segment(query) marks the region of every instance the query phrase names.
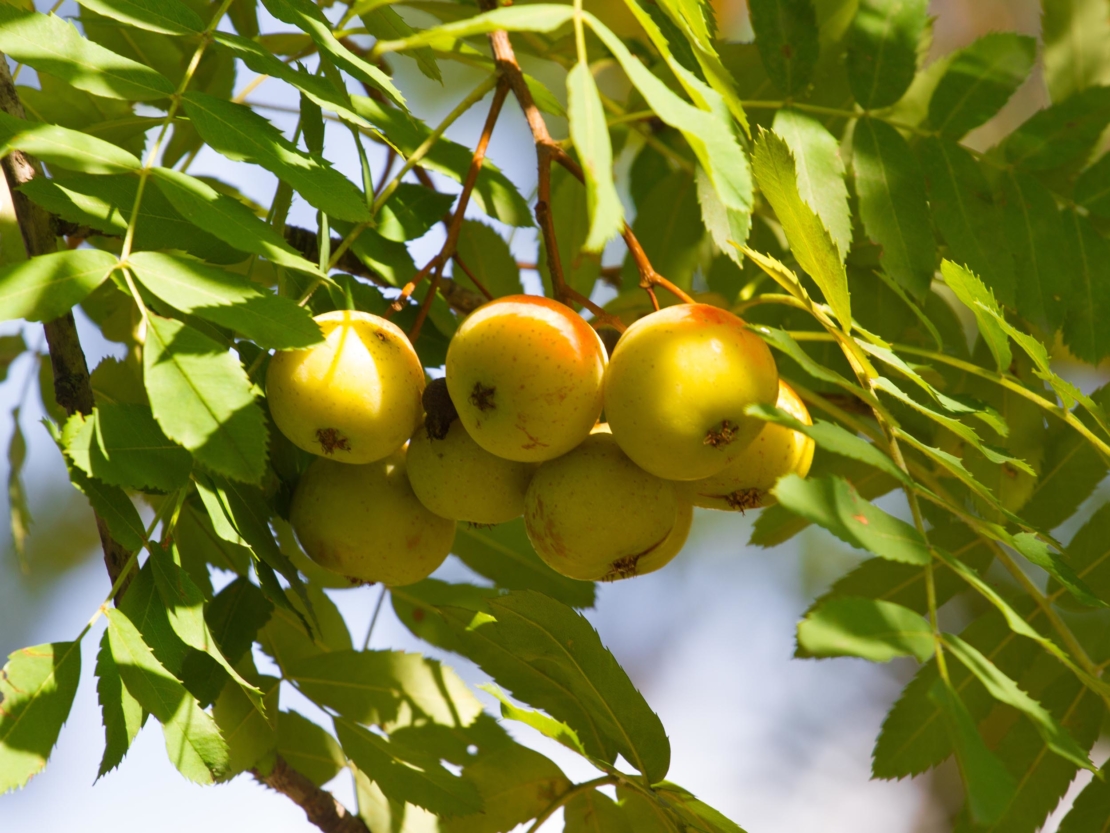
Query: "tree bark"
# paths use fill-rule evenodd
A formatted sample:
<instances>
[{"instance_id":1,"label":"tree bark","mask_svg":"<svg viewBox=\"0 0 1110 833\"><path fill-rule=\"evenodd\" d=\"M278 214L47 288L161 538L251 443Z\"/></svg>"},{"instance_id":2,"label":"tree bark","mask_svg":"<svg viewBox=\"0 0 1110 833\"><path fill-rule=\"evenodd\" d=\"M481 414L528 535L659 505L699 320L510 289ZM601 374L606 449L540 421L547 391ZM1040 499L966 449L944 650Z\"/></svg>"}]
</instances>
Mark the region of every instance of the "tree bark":
<instances>
[{"instance_id":1,"label":"tree bark","mask_svg":"<svg viewBox=\"0 0 1110 833\"><path fill-rule=\"evenodd\" d=\"M286 796L303 809L309 821L325 833L370 833L360 817L352 814L328 792L318 787L307 777L293 768L279 755L269 773L264 775L257 768L251 772L261 783Z\"/></svg>"}]
</instances>

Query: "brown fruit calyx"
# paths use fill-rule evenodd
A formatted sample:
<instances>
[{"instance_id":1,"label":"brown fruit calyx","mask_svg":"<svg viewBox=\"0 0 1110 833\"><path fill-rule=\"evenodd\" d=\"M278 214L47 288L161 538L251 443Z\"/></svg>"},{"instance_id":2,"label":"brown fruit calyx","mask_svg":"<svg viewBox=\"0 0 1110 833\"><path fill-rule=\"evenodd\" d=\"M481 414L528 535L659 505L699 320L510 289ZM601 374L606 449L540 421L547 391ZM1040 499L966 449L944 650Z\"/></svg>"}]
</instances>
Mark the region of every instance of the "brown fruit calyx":
<instances>
[{"instance_id":1,"label":"brown fruit calyx","mask_svg":"<svg viewBox=\"0 0 1110 833\"><path fill-rule=\"evenodd\" d=\"M480 382L476 382L469 397L470 403L483 412L496 408L493 398L496 392L496 388L485 386Z\"/></svg>"},{"instance_id":2,"label":"brown fruit calyx","mask_svg":"<svg viewBox=\"0 0 1110 833\"><path fill-rule=\"evenodd\" d=\"M425 413L424 423L428 436L432 439L441 440L446 437L451 425L458 417L458 413L449 395L445 378L439 378L428 383L422 395L422 403Z\"/></svg>"},{"instance_id":3,"label":"brown fruit calyx","mask_svg":"<svg viewBox=\"0 0 1110 833\"><path fill-rule=\"evenodd\" d=\"M337 451L350 451L350 443L348 438L337 429L333 428L322 428L317 430L315 436L320 445L322 450L325 455L331 455Z\"/></svg>"},{"instance_id":4,"label":"brown fruit calyx","mask_svg":"<svg viewBox=\"0 0 1110 833\"><path fill-rule=\"evenodd\" d=\"M722 448L733 442L737 435L739 427L726 418L721 423L719 427L708 430L703 444L718 448Z\"/></svg>"}]
</instances>

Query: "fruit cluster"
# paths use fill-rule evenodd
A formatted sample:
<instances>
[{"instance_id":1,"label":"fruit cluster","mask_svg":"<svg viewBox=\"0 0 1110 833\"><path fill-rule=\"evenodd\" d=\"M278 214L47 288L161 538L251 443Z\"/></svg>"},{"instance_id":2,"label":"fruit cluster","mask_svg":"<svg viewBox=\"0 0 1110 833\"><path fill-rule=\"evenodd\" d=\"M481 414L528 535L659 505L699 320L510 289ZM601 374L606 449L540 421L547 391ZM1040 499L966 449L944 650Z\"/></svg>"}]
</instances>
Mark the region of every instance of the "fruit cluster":
<instances>
[{"instance_id":1,"label":"fruit cluster","mask_svg":"<svg viewBox=\"0 0 1110 833\"><path fill-rule=\"evenodd\" d=\"M775 480L790 472L806 475L813 455L813 440L789 428L751 418L745 410L753 404L775 405L808 425L811 420L800 398L781 380L769 348L732 313L704 304L677 305L654 312L631 324L609 356L596 331L570 308L542 297L520 295L498 299L479 308L462 323L447 350L446 377L425 385L424 369L404 333L389 321L364 312L336 311L316 317L326 341L311 349L276 353L267 372L267 395L274 422L294 444L318 456L301 477L291 503L290 520L306 552L322 566L355 579L399 586L425 578L443 562L452 546L456 521L495 525L523 515L529 539L540 557L561 574L581 580L613 580L658 570L682 549L690 529L694 505L727 510L761 506Z\"/></svg>"}]
</instances>

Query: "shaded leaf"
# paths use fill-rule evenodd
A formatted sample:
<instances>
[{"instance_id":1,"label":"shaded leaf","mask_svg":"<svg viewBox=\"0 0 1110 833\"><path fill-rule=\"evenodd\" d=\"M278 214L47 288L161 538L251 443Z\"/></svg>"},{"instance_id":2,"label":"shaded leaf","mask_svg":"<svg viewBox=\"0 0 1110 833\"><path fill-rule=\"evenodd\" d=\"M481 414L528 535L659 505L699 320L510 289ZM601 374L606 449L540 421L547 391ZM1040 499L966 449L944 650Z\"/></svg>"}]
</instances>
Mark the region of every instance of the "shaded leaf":
<instances>
[{"instance_id":1,"label":"shaded leaf","mask_svg":"<svg viewBox=\"0 0 1110 833\"><path fill-rule=\"evenodd\" d=\"M620 806L605 794L593 790L578 795L565 805L564 814L564 833L633 833L631 822Z\"/></svg>"},{"instance_id":2,"label":"shaded leaf","mask_svg":"<svg viewBox=\"0 0 1110 833\"><path fill-rule=\"evenodd\" d=\"M204 24L191 8L178 0L80 0L80 4L86 8L127 25L162 34L173 35L200 34L204 29Z\"/></svg>"},{"instance_id":3,"label":"shaded leaf","mask_svg":"<svg viewBox=\"0 0 1110 833\"><path fill-rule=\"evenodd\" d=\"M1066 311L1063 329L1065 343L1077 357L1090 364L1097 364L1110 353L1110 334L1104 324L1110 315L1110 242L1096 231L1088 218L1074 210L1063 212L1064 248L1072 253L1071 287L1065 298Z\"/></svg>"},{"instance_id":4,"label":"shaded leaf","mask_svg":"<svg viewBox=\"0 0 1110 833\"><path fill-rule=\"evenodd\" d=\"M1104 130L1110 122L1110 87L1094 87L1078 93L1064 102L1039 110L1009 135L1001 144L1008 160L1027 171L1051 171L1065 166L1076 167L1084 163Z\"/></svg>"},{"instance_id":5,"label":"shaded leaf","mask_svg":"<svg viewBox=\"0 0 1110 833\"><path fill-rule=\"evenodd\" d=\"M454 195L440 193L421 185L410 183L401 183L377 213L377 233L389 240L400 242L421 238L432 226L441 221L454 202Z\"/></svg>"},{"instance_id":6,"label":"shaded leaf","mask_svg":"<svg viewBox=\"0 0 1110 833\"><path fill-rule=\"evenodd\" d=\"M49 165L92 174L116 174L137 171L141 166L139 159L134 155L112 143L80 131L52 124L30 122L0 112L0 150L5 156L14 148L34 156Z\"/></svg>"},{"instance_id":7,"label":"shaded leaf","mask_svg":"<svg viewBox=\"0 0 1110 833\"><path fill-rule=\"evenodd\" d=\"M481 754L463 768L462 778L474 785L486 809L483 813L449 819L442 823L443 833L503 833L539 815L558 797L571 787L571 783L556 764L543 755L524 746L509 744Z\"/></svg>"},{"instance_id":8,"label":"shaded leaf","mask_svg":"<svg viewBox=\"0 0 1110 833\"><path fill-rule=\"evenodd\" d=\"M1042 0L1041 30L1045 81L1052 101L1059 102L1086 88L1097 84L1110 82L1110 59L1104 46L1110 41L1110 19L1102 0Z\"/></svg>"},{"instance_id":9,"label":"shaded leaf","mask_svg":"<svg viewBox=\"0 0 1110 833\"><path fill-rule=\"evenodd\" d=\"M927 0L896 0L892 2L877 0L861 0L850 30L847 58L848 79L855 99L865 109L883 108L896 103L909 88L917 69L917 50L926 28Z\"/></svg>"},{"instance_id":10,"label":"shaded leaf","mask_svg":"<svg viewBox=\"0 0 1110 833\"><path fill-rule=\"evenodd\" d=\"M453 279L463 286L479 291L469 275L474 276L494 298L523 293L519 267L505 240L496 230L481 222L470 220L463 220L455 250L467 269L455 269Z\"/></svg>"},{"instance_id":11,"label":"shaded leaf","mask_svg":"<svg viewBox=\"0 0 1110 833\"><path fill-rule=\"evenodd\" d=\"M335 777L346 764L343 752L336 740L324 729L296 712L284 711L277 714L277 752L295 769L307 777L318 786L322 786Z\"/></svg>"},{"instance_id":12,"label":"shaded leaf","mask_svg":"<svg viewBox=\"0 0 1110 833\"><path fill-rule=\"evenodd\" d=\"M756 36L755 41L769 77L782 92L790 97L803 93L812 79L819 53L817 20L813 4L808 0L752 0L750 5L751 23Z\"/></svg>"}]
</instances>

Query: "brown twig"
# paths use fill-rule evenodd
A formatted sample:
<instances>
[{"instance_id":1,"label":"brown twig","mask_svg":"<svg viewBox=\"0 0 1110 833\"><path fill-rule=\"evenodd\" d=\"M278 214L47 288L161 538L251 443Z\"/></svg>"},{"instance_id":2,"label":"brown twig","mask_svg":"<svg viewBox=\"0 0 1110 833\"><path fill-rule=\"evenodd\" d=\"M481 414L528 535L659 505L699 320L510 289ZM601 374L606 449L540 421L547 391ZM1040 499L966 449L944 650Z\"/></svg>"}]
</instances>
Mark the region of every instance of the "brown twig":
<instances>
[{"instance_id":1,"label":"brown twig","mask_svg":"<svg viewBox=\"0 0 1110 833\"><path fill-rule=\"evenodd\" d=\"M459 267L469 279L488 300L493 300L493 296L489 290L484 285L467 266L457 251L452 256L453 261Z\"/></svg>"},{"instance_id":2,"label":"brown twig","mask_svg":"<svg viewBox=\"0 0 1110 833\"><path fill-rule=\"evenodd\" d=\"M81 345L72 312L43 324L54 375L55 400L70 415L76 413L91 414L94 402L86 358ZM27 198L17 187L38 176L43 176L42 168L36 159L19 151L13 151L0 160L28 258L51 253L57 251L57 240L52 216ZM130 554L111 534L104 520L94 512L107 570L114 586L124 569ZM8 67L6 56L0 52L0 108L7 114L22 119L26 116ZM129 578L120 585L117 600L128 585Z\"/></svg>"},{"instance_id":3,"label":"brown twig","mask_svg":"<svg viewBox=\"0 0 1110 833\"><path fill-rule=\"evenodd\" d=\"M255 778L272 789L286 796L303 809L309 821L325 833L369 833L368 828L359 816L353 814L328 792L322 789L304 775L289 765L279 754L271 770L265 775L255 768L251 771Z\"/></svg>"}]
</instances>

